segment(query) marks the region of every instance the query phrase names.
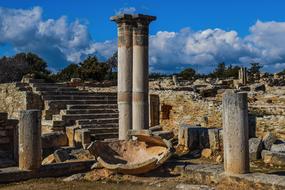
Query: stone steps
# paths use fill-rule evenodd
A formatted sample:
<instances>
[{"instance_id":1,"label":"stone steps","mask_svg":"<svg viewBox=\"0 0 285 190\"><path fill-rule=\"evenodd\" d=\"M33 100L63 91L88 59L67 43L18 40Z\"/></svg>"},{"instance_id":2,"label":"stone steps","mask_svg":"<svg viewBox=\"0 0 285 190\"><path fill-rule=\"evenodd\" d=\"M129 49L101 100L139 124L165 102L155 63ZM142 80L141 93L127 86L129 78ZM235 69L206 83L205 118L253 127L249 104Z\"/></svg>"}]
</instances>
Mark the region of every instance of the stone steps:
<instances>
[{"instance_id":1,"label":"stone steps","mask_svg":"<svg viewBox=\"0 0 285 190\"><path fill-rule=\"evenodd\" d=\"M91 133L89 134L95 134L110 133L118 133L118 127L104 127L98 128L98 127L96 128L83 128L85 129L89 129L87 130Z\"/></svg>"},{"instance_id":2,"label":"stone steps","mask_svg":"<svg viewBox=\"0 0 285 190\"><path fill-rule=\"evenodd\" d=\"M93 93L86 91L81 90L79 91L40 91L39 93L42 95L92 95Z\"/></svg>"},{"instance_id":3,"label":"stone steps","mask_svg":"<svg viewBox=\"0 0 285 190\"><path fill-rule=\"evenodd\" d=\"M110 118L114 118L118 117L118 113L101 113L97 114L75 114L57 115L53 115L53 121L57 121L56 120L60 121L64 121L65 125L67 126L74 125L76 122L76 120L89 119L99 119L103 118L105 119Z\"/></svg>"},{"instance_id":4,"label":"stone steps","mask_svg":"<svg viewBox=\"0 0 285 190\"><path fill-rule=\"evenodd\" d=\"M34 87L33 90L38 92L45 91L78 91L80 90L74 87L58 87L54 86L56 87L50 86L44 86L42 87Z\"/></svg>"},{"instance_id":5,"label":"stone steps","mask_svg":"<svg viewBox=\"0 0 285 190\"><path fill-rule=\"evenodd\" d=\"M70 87L62 83L58 84L54 83L46 83L42 81L41 83L36 82L27 84L36 93L42 96L42 99L44 103L43 117L42 124L47 131L65 131L66 127L75 125L81 130L87 129L90 133L92 140L101 140L113 138L118 138L118 118L117 93L101 92L90 92L73 87Z\"/></svg>"},{"instance_id":6,"label":"stone steps","mask_svg":"<svg viewBox=\"0 0 285 190\"><path fill-rule=\"evenodd\" d=\"M118 108L117 104L100 104L102 105L98 104L79 104L75 105L67 105L67 110L72 110L76 109L74 110L83 109L93 109L91 110L100 109L118 109Z\"/></svg>"},{"instance_id":7,"label":"stone steps","mask_svg":"<svg viewBox=\"0 0 285 190\"><path fill-rule=\"evenodd\" d=\"M73 114L94 114L98 113L96 114L101 113L118 113L118 110L116 109L111 109L105 108L107 109L103 109L97 108L99 109L78 109L66 110L62 110L60 111L60 115Z\"/></svg>"},{"instance_id":8,"label":"stone steps","mask_svg":"<svg viewBox=\"0 0 285 190\"><path fill-rule=\"evenodd\" d=\"M117 100L117 97L115 96L109 96L87 95L43 95L43 100Z\"/></svg>"},{"instance_id":9,"label":"stone steps","mask_svg":"<svg viewBox=\"0 0 285 190\"><path fill-rule=\"evenodd\" d=\"M87 124L79 125L79 128L84 128L82 129L86 128L88 129L95 128L117 128L118 130L118 123L109 123L105 124Z\"/></svg>"},{"instance_id":10,"label":"stone steps","mask_svg":"<svg viewBox=\"0 0 285 190\"><path fill-rule=\"evenodd\" d=\"M67 105L74 105L78 104L83 105L95 104L99 107L102 105L115 104L118 102L115 100L46 100L45 102L44 100L45 106L45 112L44 110L45 119L52 119L52 115L55 115L60 113L60 109L61 110L67 109Z\"/></svg>"},{"instance_id":11,"label":"stone steps","mask_svg":"<svg viewBox=\"0 0 285 190\"><path fill-rule=\"evenodd\" d=\"M106 124L118 123L118 118L103 118L99 119L81 119L76 121L76 125L91 125Z\"/></svg>"},{"instance_id":12,"label":"stone steps","mask_svg":"<svg viewBox=\"0 0 285 190\"><path fill-rule=\"evenodd\" d=\"M62 115L62 120L66 120L64 121L71 120L76 120L89 119L93 119L110 118L116 118L118 117L118 113L100 113L96 114L70 114Z\"/></svg>"},{"instance_id":13,"label":"stone steps","mask_svg":"<svg viewBox=\"0 0 285 190\"><path fill-rule=\"evenodd\" d=\"M32 87L36 87L34 88L39 87L45 87L50 88L59 87L57 88L63 87L67 87L66 84L60 83L30 83L29 85Z\"/></svg>"},{"instance_id":14,"label":"stone steps","mask_svg":"<svg viewBox=\"0 0 285 190\"><path fill-rule=\"evenodd\" d=\"M91 138L92 141L99 140L101 140L113 138L118 138L118 132L114 133L116 132L111 132L113 133L104 133L94 134L90 134Z\"/></svg>"}]
</instances>

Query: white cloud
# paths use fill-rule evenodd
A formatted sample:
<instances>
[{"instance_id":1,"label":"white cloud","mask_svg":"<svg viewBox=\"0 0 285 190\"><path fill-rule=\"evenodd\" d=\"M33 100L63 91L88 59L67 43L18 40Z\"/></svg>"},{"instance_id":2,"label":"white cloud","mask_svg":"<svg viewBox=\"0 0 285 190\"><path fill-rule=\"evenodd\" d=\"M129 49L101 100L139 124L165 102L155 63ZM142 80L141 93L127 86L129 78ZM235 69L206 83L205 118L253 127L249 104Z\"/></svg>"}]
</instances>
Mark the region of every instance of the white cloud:
<instances>
[{"instance_id":1,"label":"white cloud","mask_svg":"<svg viewBox=\"0 0 285 190\"><path fill-rule=\"evenodd\" d=\"M213 68L217 63L222 62L229 64L236 64L247 65L251 62L259 62L263 64L266 71L277 71L285 68L285 22L267 22L257 21L254 25L250 27L250 34L244 37L240 37L237 31L227 31L217 28L194 31L189 28L184 28L179 31L159 31L150 37L150 65L151 71L170 72L178 72L182 69L188 67L193 67L201 72L206 72ZM87 25L77 20L70 22L67 17L63 16L57 19L49 19L45 20L42 18L43 10L39 7L35 7L31 9L9 9L0 7L0 47L12 46L16 52L21 51L31 51L36 53L43 57L49 63L49 67L57 69L61 68L71 62L81 62L86 56L96 54L102 59L111 56L117 49L116 40L110 40L103 42L94 42L89 32ZM118 12L127 13L133 13L137 10L133 7L127 7L119 10Z\"/></svg>"},{"instance_id":2,"label":"white cloud","mask_svg":"<svg viewBox=\"0 0 285 190\"><path fill-rule=\"evenodd\" d=\"M42 15L43 10L39 7L35 7L31 9L9 9L0 7L0 46L8 44L12 45L16 52L21 51L31 51L38 54L48 61L50 67L57 69L62 68L70 62L78 63L88 55L96 54L97 53L106 57L111 56L113 52L108 52L103 47L107 47L112 42L98 43L93 41L86 25L81 23L77 20L69 23L67 17L63 16L57 19L53 19L43 20ZM115 47L114 42L112 47Z\"/></svg>"},{"instance_id":3,"label":"white cloud","mask_svg":"<svg viewBox=\"0 0 285 190\"><path fill-rule=\"evenodd\" d=\"M285 22L265 22L257 21L250 29L250 34L241 39L236 31L225 31L221 29L209 29L198 31L193 31L188 28L183 29L178 32L159 31L150 38L150 59L151 69L155 71L167 72L178 71L182 68L193 66L196 70L198 68L200 72L206 72L213 68L216 63L223 62L230 64L248 65L252 62L259 62L264 65L265 70L274 72L285 68L285 35Z\"/></svg>"},{"instance_id":4,"label":"white cloud","mask_svg":"<svg viewBox=\"0 0 285 190\"><path fill-rule=\"evenodd\" d=\"M128 14L134 14L136 12L136 8L134 7L126 7L122 8L117 11L115 11L115 14L125 14L123 13Z\"/></svg>"}]
</instances>

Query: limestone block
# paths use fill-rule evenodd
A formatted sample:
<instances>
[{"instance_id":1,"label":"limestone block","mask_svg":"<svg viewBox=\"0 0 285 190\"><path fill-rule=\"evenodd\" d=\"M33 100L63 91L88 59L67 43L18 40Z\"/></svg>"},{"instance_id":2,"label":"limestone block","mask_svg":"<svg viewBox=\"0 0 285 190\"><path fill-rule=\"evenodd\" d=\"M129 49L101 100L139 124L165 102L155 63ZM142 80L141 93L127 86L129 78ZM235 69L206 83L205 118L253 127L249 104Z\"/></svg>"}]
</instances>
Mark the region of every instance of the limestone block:
<instances>
[{"instance_id":1,"label":"limestone block","mask_svg":"<svg viewBox=\"0 0 285 190\"><path fill-rule=\"evenodd\" d=\"M273 152L280 152L285 153L285 143L282 143L278 144L274 144L272 145L270 150Z\"/></svg>"},{"instance_id":2,"label":"limestone block","mask_svg":"<svg viewBox=\"0 0 285 190\"><path fill-rule=\"evenodd\" d=\"M50 148L66 146L68 145L68 141L67 136L64 132L50 132L52 133L47 133L42 135L41 140L42 138L42 148Z\"/></svg>"},{"instance_id":3,"label":"limestone block","mask_svg":"<svg viewBox=\"0 0 285 190\"><path fill-rule=\"evenodd\" d=\"M267 150L263 150L262 152L262 156L264 163L271 164L277 166L285 166L285 153L276 152L272 152Z\"/></svg>"},{"instance_id":4,"label":"limestone block","mask_svg":"<svg viewBox=\"0 0 285 190\"><path fill-rule=\"evenodd\" d=\"M212 154L212 150L208 148L204 149L203 149L201 153L202 157L206 158L210 158Z\"/></svg>"},{"instance_id":5,"label":"limestone block","mask_svg":"<svg viewBox=\"0 0 285 190\"><path fill-rule=\"evenodd\" d=\"M263 141L264 147L266 150L270 150L272 145L277 141L275 140L277 140L275 135L269 132L268 133L267 132L263 138Z\"/></svg>"},{"instance_id":6,"label":"limestone block","mask_svg":"<svg viewBox=\"0 0 285 190\"><path fill-rule=\"evenodd\" d=\"M60 149L56 150L53 154L56 162L58 163L63 162L70 159L70 157L68 151L64 149Z\"/></svg>"},{"instance_id":7,"label":"limestone block","mask_svg":"<svg viewBox=\"0 0 285 190\"><path fill-rule=\"evenodd\" d=\"M255 84L251 85L251 91L265 91L266 89L264 84L262 84L258 83L260 84Z\"/></svg>"},{"instance_id":8,"label":"limestone block","mask_svg":"<svg viewBox=\"0 0 285 190\"><path fill-rule=\"evenodd\" d=\"M250 160L252 161L257 160L261 158L262 144L262 140L258 138L250 138L249 141L249 152Z\"/></svg>"},{"instance_id":9,"label":"limestone block","mask_svg":"<svg viewBox=\"0 0 285 190\"><path fill-rule=\"evenodd\" d=\"M54 163L56 162L54 155L55 154L50 154L50 155L43 159L42 164L43 165Z\"/></svg>"},{"instance_id":10,"label":"limestone block","mask_svg":"<svg viewBox=\"0 0 285 190\"><path fill-rule=\"evenodd\" d=\"M208 129L209 143L210 147L212 151L216 151L219 150L219 151L223 149L223 136L222 134L223 130L221 129L217 129L211 128L213 129Z\"/></svg>"},{"instance_id":11,"label":"limestone block","mask_svg":"<svg viewBox=\"0 0 285 190\"><path fill-rule=\"evenodd\" d=\"M71 127L66 127L66 133L68 140L68 145L71 147L75 147L75 139L74 141L75 135L75 130L80 128L76 126L69 126Z\"/></svg>"},{"instance_id":12,"label":"limestone block","mask_svg":"<svg viewBox=\"0 0 285 190\"><path fill-rule=\"evenodd\" d=\"M222 150L223 143L222 142L222 131L221 129L209 128L204 128L195 126L185 125L181 125L179 129L178 140L179 145L186 147L190 150L200 149L207 148L211 148L212 151Z\"/></svg>"}]
</instances>

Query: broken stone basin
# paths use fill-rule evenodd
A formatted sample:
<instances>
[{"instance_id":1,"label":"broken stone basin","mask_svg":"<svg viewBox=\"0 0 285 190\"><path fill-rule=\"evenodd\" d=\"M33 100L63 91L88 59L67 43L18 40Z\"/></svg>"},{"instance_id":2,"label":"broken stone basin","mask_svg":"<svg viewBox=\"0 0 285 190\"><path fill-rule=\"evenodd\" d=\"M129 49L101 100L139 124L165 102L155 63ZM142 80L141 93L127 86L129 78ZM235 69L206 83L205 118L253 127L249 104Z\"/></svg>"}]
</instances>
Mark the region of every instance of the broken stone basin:
<instances>
[{"instance_id":1,"label":"broken stone basin","mask_svg":"<svg viewBox=\"0 0 285 190\"><path fill-rule=\"evenodd\" d=\"M156 168L162 164L170 157L171 153L171 143L156 136L138 135L136 140L118 140L107 142L109 141L100 141L92 143L88 149L93 154L94 154L98 162L104 167L110 170L114 171L118 173L129 174L139 174L146 173Z\"/></svg>"}]
</instances>

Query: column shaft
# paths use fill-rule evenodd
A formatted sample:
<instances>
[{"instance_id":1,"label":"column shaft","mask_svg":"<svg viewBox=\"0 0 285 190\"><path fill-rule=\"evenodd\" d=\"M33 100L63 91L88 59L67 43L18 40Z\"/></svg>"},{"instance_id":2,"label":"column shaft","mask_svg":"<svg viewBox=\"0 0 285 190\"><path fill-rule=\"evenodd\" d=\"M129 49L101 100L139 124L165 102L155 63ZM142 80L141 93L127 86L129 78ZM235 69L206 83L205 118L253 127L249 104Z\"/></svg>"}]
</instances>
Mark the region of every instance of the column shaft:
<instances>
[{"instance_id":1,"label":"column shaft","mask_svg":"<svg viewBox=\"0 0 285 190\"><path fill-rule=\"evenodd\" d=\"M122 15L118 16L115 16L110 19L114 21L118 24L118 99L119 121L119 139L124 140L128 139L128 132L132 127L132 69L133 56L132 39L132 24L131 15Z\"/></svg>"},{"instance_id":2,"label":"column shaft","mask_svg":"<svg viewBox=\"0 0 285 190\"><path fill-rule=\"evenodd\" d=\"M35 171L40 168L42 159L42 155L41 134L41 112L38 110L25 110L27 111L22 111L20 112L19 133L19 168L23 170L30 170Z\"/></svg>"},{"instance_id":3,"label":"column shaft","mask_svg":"<svg viewBox=\"0 0 285 190\"><path fill-rule=\"evenodd\" d=\"M224 144L224 168L226 173L233 174L241 174L249 172L249 156L248 133L248 116L247 93L236 93L230 90L225 93L223 100L223 122Z\"/></svg>"},{"instance_id":4,"label":"column shaft","mask_svg":"<svg viewBox=\"0 0 285 190\"><path fill-rule=\"evenodd\" d=\"M148 98L149 86L149 78L148 73L149 75L148 51L148 45L149 23L156 18L155 17L144 15L137 15L133 17L136 23L133 30L133 98L132 96L133 102L133 111L132 109L133 116L133 120L132 124L134 130L141 130L149 128L149 103Z\"/></svg>"}]
</instances>

